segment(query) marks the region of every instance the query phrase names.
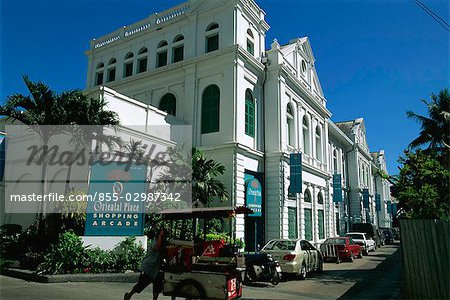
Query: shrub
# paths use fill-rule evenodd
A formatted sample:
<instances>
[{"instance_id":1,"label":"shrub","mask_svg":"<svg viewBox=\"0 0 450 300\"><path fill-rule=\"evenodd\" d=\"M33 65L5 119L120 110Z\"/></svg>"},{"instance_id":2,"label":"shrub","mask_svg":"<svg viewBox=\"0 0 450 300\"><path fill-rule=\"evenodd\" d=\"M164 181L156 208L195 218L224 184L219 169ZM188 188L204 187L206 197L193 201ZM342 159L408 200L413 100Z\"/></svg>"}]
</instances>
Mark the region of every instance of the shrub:
<instances>
[{"instance_id":1,"label":"shrub","mask_svg":"<svg viewBox=\"0 0 450 300\"><path fill-rule=\"evenodd\" d=\"M19 241L20 234L22 230L22 226L15 224L5 224L0 227L0 256L5 260L14 260L18 259L23 252L21 247Z\"/></svg>"},{"instance_id":2,"label":"shrub","mask_svg":"<svg viewBox=\"0 0 450 300\"><path fill-rule=\"evenodd\" d=\"M85 259L87 251L80 238L72 232L67 232L60 235L58 243L56 245L52 245L50 251L45 256L44 261L39 268L38 272L44 274L56 274L79 273L83 271L83 266L82 264Z\"/></svg>"},{"instance_id":3,"label":"shrub","mask_svg":"<svg viewBox=\"0 0 450 300\"><path fill-rule=\"evenodd\" d=\"M20 260L20 267L24 269L35 270L37 269L40 264L44 262L44 257L41 253L29 252L23 255Z\"/></svg>"},{"instance_id":4,"label":"shrub","mask_svg":"<svg viewBox=\"0 0 450 300\"><path fill-rule=\"evenodd\" d=\"M206 241L222 240L227 243L230 243L235 245L240 249L245 247L245 243L242 240L242 239L233 240L229 237L227 233L222 233L215 233L207 234L206 237Z\"/></svg>"},{"instance_id":5,"label":"shrub","mask_svg":"<svg viewBox=\"0 0 450 300\"><path fill-rule=\"evenodd\" d=\"M129 270L135 271L139 269L141 265L141 263L145 256L145 251L141 243L136 244L136 237L128 237L123 241L122 241L116 249L111 252L112 258L114 262L114 269L119 272L123 272Z\"/></svg>"},{"instance_id":6,"label":"shrub","mask_svg":"<svg viewBox=\"0 0 450 300\"><path fill-rule=\"evenodd\" d=\"M112 252L110 251L103 250L97 247L93 249L86 249L86 255L85 259L83 263L83 271L86 273L106 273L112 271L113 266L114 264Z\"/></svg>"}]
</instances>

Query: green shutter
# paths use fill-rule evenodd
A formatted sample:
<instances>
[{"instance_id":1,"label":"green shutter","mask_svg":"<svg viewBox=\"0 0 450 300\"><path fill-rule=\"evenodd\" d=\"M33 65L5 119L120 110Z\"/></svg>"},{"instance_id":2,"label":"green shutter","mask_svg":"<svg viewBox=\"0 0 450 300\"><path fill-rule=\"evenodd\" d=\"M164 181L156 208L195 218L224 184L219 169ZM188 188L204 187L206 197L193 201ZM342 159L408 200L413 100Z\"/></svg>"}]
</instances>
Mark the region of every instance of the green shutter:
<instances>
[{"instance_id":1,"label":"green shutter","mask_svg":"<svg viewBox=\"0 0 450 300\"><path fill-rule=\"evenodd\" d=\"M325 235L324 234L324 211L322 210L318 210L318 225L319 235L319 239L324 239Z\"/></svg>"},{"instance_id":2,"label":"green shutter","mask_svg":"<svg viewBox=\"0 0 450 300\"><path fill-rule=\"evenodd\" d=\"M178 62L183 60L184 58L184 46L180 46L176 48L174 48L173 53L173 62Z\"/></svg>"},{"instance_id":3,"label":"green shutter","mask_svg":"<svg viewBox=\"0 0 450 300\"><path fill-rule=\"evenodd\" d=\"M157 58L157 67L161 67L167 65L167 51L163 51L163 52L158 53Z\"/></svg>"},{"instance_id":4,"label":"green shutter","mask_svg":"<svg viewBox=\"0 0 450 300\"><path fill-rule=\"evenodd\" d=\"M288 207L288 224L289 228L288 237L290 239L297 239L298 237L298 233L297 235L298 230L297 219L297 209L294 207Z\"/></svg>"},{"instance_id":5,"label":"green shutter","mask_svg":"<svg viewBox=\"0 0 450 300\"><path fill-rule=\"evenodd\" d=\"M211 85L205 89L202 99L202 119L201 130L202 134L217 132L219 131L220 103L220 92L219 88L215 85Z\"/></svg>"},{"instance_id":6,"label":"green shutter","mask_svg":"<svg viewBox=\"0 0 450 300\"><path fill-rule=\"evenodd\" d=\"M311 241L312 239L313 241L312 230L312 210L310 209L304 209L305 230L305 240Z\"/></svg>"},{"instance_id":7,"label":"green shutter","mask_svg":"<svg viewBox=\"0 0 450 300\"><path fill-rule=\"evenodd\" d=\"M253 137L255 136L255 103L252 95L250 91L248 90L246 91L245 104L245 133L250 136Z\"/></svg>"},{"instance_id":8,"label":"green shutter","mask_svg":"<svg viewBox=\"0 0 450 300\"><path fill-rule=\"evenodd\" d=\"M169 93L165 95L164 95L161 100L159 105L159 109L171 115L176 116L176 98L173 94Z\"/></svg>"},{"instance_id":9,"label":"green shutter","mask_svg":"<svg viewBox=\"0 0 450 300\"><path fill-rule=\"evenodd\" d=\"M206 52L211 52L219 49L219 35L218 34L208 37L207 38L207 47Z\"/></svg>"},{"instance_id":10,"label":"green shutter","mask_svg":"<svg viewBox=\"0 0 450 300\"><path fill-rule=\"evenodd\" d=\"M147 58L141 58L140 60L139 58L138 67L138 73L141 73L147 71Z\"/></svg>"}]
</instances>

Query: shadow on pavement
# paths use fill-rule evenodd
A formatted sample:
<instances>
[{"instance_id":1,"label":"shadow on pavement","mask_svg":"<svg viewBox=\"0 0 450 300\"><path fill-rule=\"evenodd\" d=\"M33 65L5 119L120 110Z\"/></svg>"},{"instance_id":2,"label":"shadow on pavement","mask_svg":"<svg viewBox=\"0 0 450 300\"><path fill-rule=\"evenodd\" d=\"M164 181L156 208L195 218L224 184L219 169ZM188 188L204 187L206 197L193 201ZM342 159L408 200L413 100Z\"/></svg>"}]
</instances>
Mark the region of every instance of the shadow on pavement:
<instances>
[{"instance_id":1,"label":"shadow on pavement","mask_svg":"<svg viewBox=\"0 0 450 300\"><path fill-rule=\"evenodd\" d=\"M359 281L343 295L339 298L340 300L347 299L401 299L402 290L401 257L400 248L391 255L383 255L388 257L373 270L358 270L344 271L345 273L346 279L353 279ZM338 272L331 270L327 276L334 275L338 276Z\"/></svg>"}]
</instances>

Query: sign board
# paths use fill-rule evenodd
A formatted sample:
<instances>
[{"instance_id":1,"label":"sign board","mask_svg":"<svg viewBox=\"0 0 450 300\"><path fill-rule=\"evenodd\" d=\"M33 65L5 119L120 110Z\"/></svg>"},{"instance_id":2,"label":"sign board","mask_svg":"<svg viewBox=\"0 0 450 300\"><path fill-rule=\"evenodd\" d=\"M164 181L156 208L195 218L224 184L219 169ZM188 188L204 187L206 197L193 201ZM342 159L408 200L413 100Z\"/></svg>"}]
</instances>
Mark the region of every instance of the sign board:
<instances>
[{"instance_id":1,"label":"sign board","mask_svg":"<svg viewBox=\"0 0 450 300\"><path fill-rule=\"evenodd\" d=\"M342 185L341 174L333 174L333 200L335 203L339 203L343 202L342 189Z\"/></svg>"},{"instance_id":2,"label":"sign board","mask_svg":"<svg viewBox=\"0 0 450 300\"><path fill-rule=\"evenodd\" d=\"M394 218L397 214L397 203L392 203L391 206L392 216L394 216Z\"/></svg>"},{"instance_id":3,"label":"sign board","mask_svg":"<svg viewBox=\"0 0 450 300\"><path fill-rule=\"evenodd\" d=\"M292 153L294 154L290 154L290 178L289 193L302 193L302 154L300 153Z\"/></svg>"},{"instance_id":4,"label":"sign board","mask_svg":"<svg viewBox=\"0 0 450 300\"><path fill-rule=\"evenodd\" d=\"M381 211L381 198L380 194L376 194L375 197L376 211Z\"/></svg>"},{"instance_id":5,"label":"sign board","mask_svg":"<svg viewBox=\"0 0 450 300\"><path fill-rule=\"evenodd\" d=\"M143 235L144 221L144 202L139 200L139 196L146 192L147 165L130 165L111 162L109 163L97 163L92 166L90 179L85 228L85 236L130 236Z\"/></svg>"},{"instance_id":6,"label":"sign board","mask_svg":"<svg viewBox=\"0 0 450 300\"><path fill-rule=\"evenodd\" d=\"M245 185L246 189L245 193L246 197L246 207L252 209L254 213L253 214L249 214L249 216L254 217L261 217L262 215L262 186L258 179L256 178L252 178L248 180L247 180Z\"/></svg>"},{"instance_id":7,"label":"sign board","mask_svg":"<svg viewBox=\"0 0 450 300\"><path fill-rule=\"evenodd\" d=\"M365 208L369 208L369 189L365 188L362 193L363 197L363 207Z\"/></svg>"}]
</instances>

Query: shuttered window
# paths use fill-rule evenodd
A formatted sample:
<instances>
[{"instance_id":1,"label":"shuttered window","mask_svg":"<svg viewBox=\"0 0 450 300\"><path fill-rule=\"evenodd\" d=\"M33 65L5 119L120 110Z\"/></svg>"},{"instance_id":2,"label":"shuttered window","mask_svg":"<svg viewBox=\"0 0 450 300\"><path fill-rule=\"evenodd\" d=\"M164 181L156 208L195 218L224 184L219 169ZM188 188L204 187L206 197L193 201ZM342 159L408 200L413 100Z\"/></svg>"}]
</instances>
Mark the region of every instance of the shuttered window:
<instances>
[{"instance_id":1,"label":"shuttered window","mask_svg":"<svg viewBox=\"0 0 450 300\"><path fill-rule=\"evenodd\" d=\"M296 239L298 238L298 234L297 215L297 209L294 207L288 207L288 224L289 228L288 237L290 239Z\"/></svg>"},{"instance_id":2,"label":"shuttered window","mask_svg":"<svg viewBox=\"0 0 450 300\"><path fill-rule=\"evenodd\" d=\"M311 241L312 239L313 241L312 228L312 210L310 209L304 209L305 230L305 240Z\"/></svg>"},{"instance_id":3,"label":"shuttered window","mask_svg":"<svg viewBox=\"0 0 450 300\"><path fill-rule=\"evenodd\" d=\"M215 85L210 85L204 90L202 100L202 113L201 130L202 134L217 132L219 131L219 124L220 110L219 112L220 104L220 89Z\"/></svg>"}]
</instances>

